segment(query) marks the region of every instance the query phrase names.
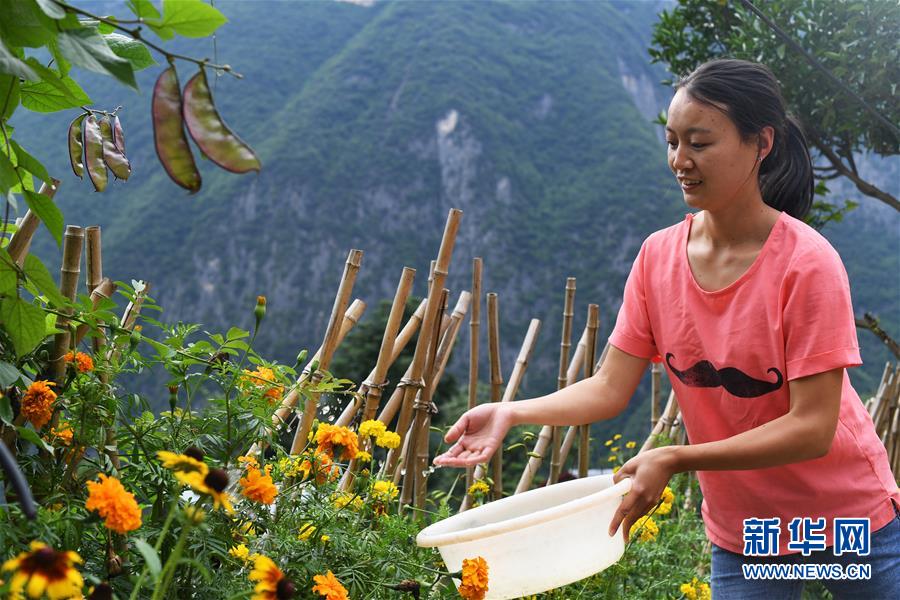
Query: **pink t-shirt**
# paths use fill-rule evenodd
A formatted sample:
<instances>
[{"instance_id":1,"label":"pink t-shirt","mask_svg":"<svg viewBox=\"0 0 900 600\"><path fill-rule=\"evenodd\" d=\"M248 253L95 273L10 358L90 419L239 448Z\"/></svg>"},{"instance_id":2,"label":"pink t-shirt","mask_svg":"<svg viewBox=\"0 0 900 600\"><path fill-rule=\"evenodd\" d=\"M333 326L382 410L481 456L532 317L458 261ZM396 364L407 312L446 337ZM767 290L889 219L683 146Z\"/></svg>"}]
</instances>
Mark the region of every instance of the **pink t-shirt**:
<instances>
[{"instance_id":1,"label":"pink t-shirt","mask_svg":"<svg viewBox=\"0 0 900 600\"><path fill-rule=\"evenodd\" d=\"M693 216L689 213L683 222L652 234L645 240L633 265L610 344L629 354L649 359L658 354L664 358L690 442L696 444L729 438L786 414L789 409L789 381L837 368L861 365L848 279L840 257L823 236L802 222L783 212L751 267L731 285L715 292L704 291L694 279L687 257L687 242ZM702 513L710 541L737 554L743 552L743 519L780 517L779 554L788 554L788 523L795 517L826 518L826 542L833 545L832 518L869 518L872 533L894 518L891 497L900 504L900 491L870 417L850 383L845 370L838 427L829 452L824 457L765 469L697 472L704 498Z\"/></svg>"}]
</instances>

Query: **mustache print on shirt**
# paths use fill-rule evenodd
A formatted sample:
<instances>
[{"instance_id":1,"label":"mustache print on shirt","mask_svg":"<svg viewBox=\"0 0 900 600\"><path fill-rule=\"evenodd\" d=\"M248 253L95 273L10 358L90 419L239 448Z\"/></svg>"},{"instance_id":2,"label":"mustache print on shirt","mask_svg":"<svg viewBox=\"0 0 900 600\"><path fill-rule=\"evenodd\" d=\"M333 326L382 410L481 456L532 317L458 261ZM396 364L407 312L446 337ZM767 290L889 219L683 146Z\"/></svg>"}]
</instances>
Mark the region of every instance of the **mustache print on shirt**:
<instances>
[{"instance_id":1,"label":"mustache print on shirt","mask_svg":"<svg viewBox=\"0 0 900 600\"><path fill-rule=\"evenodd\" d=\"M783 383L783 377L780 371L775 368L768 369L767 373L775 373L777 380L773 382L753 378L736 368L728 366L718 370L710 361L702 360L682 372L673 366L671 360L675 356L671 353L666 353L666 359L667 365L680 381L689 387L698 387L713 388L721 386L732 395L744 398L758 397L779 389Z\"/></svg>"}]
</instances>

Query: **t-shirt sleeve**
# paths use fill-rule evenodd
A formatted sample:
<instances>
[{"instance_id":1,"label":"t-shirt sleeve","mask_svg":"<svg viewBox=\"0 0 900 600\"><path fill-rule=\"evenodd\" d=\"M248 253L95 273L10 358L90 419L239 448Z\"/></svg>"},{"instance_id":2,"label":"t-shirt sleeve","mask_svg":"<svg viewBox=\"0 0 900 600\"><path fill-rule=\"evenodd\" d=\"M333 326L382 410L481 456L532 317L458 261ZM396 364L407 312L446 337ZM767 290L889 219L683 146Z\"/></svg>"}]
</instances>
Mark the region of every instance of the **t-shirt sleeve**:
<instances>
[{"instance_id":1,"label":"t-shirt sleeve","mask_svg":"<svg viewBox=\"0 0 900 600\"><path fill-rule=\"evenodd\" d=\"M782 317L785 345L786 379L791 380L843 367L862 365L857 337L848 276L837 252L829 245L825 244L809 250L796 258L789 269L782 290Z\"/></svg>"},{"instance_id":2,"label":"t-shirt sleeve","mask_svg":"<svg viewBox=\"0 0 900 600\"><path fill-rule=\"evenodd\" d=\"M650 323L645 290L646 275L645 264L647 252L647 243L645 240L633 264L624 289L623 302L619 310L615 326L609 338L609 343L626 353L643 358L652 358L658 354Z\"/></svg>"}]
</instances>

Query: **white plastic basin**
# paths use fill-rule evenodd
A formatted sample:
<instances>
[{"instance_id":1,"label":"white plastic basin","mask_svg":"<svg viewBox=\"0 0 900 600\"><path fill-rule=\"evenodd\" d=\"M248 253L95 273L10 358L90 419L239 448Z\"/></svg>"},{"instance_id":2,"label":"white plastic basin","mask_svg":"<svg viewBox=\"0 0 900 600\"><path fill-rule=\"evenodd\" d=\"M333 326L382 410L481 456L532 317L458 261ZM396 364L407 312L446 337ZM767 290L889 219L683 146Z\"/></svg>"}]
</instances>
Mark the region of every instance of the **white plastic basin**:
<instances>
[{"instance_id":1,"label":"white plastic basin","mask_svg":"<svg viewBox=\"0 0 900 600\"><path fill-rule=\"evenodd\" d=\"M437 547L449 572L461 570L463 559L481 557L486 560L489 569L487 599L509 599L542 592L574 582L601 571L617 561L625 550L620 526L614 537L607 534L609 526L622 497L631 489L631 479L627 478L613 485L612 475L600 475L561 483L532 490L483 505L440 521L422 530L417 537L417 545L424 547Z\"/></svg>"}]
</instances>

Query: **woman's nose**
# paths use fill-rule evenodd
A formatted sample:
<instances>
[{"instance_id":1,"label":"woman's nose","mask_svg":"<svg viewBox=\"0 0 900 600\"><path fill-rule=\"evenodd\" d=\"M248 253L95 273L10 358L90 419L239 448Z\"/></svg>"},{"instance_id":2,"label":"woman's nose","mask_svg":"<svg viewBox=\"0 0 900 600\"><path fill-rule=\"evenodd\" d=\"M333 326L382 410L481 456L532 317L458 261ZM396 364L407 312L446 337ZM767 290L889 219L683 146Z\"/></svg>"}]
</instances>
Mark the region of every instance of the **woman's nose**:
<instances>
[{"instance_id":1,"label":"woman's nose","mask_svg":"<svg viewBox=\"0 0 900 600\"><path fill-rule=\"evenodd\" d=\"M683 171L687 170L692 166L692 162L684 145L682 144L677 147L673 150L671 150L671 163L674 170L679 171Z\"/></svg>"}]
</instances>

